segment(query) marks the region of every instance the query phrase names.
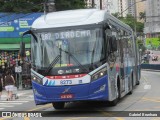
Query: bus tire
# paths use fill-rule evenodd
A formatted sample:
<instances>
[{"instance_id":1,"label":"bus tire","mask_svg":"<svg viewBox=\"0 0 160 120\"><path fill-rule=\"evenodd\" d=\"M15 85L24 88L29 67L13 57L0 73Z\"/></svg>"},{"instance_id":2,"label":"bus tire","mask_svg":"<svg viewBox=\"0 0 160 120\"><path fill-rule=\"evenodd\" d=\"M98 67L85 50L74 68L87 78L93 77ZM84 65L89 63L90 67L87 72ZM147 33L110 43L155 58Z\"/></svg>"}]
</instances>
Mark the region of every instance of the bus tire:
<instances>
[{"instance_id":1,"label":"bus tire","mask_svg":"<svg viewBox=\"0 0 160 120\"><path fill-rule=\"evenodd\" d=\"M140 81L138 80L136 84L136 85L140 85Z\"/></svg>"},{"instance_id":2,"label":"bus tire","mask_svg":"<svg viewBox=\"0 0 160 120\"><path fill-rule=\"evenodd\" d=\"M131 89L129 93L128 93L130 96L133 92L133 82L134 78L133 77L133 73L131 76Z\"/></svg>"},{"instance_id":3,"label":"bus tire","mask_svg":"<svg viewBox=\"0 0 160 120\"><path fill-rule=\"evenodd\" d=\"M65 102L53 102L52 104L55 109L63 109L65 105Z\"/></svg>"},{"instance_id":4,"label":"bus tire","mask_svg":"<svg viewBox=\"0 0 160 120\"><path fill-rule=\"evenodd\" d=\"M121 95L120 94L120 84L118 82L117 87L117 92L116 90L117 98L114 100L109 102L109 105L112 106L116 106L119 100Z\"/></svg>"}]
</instances>

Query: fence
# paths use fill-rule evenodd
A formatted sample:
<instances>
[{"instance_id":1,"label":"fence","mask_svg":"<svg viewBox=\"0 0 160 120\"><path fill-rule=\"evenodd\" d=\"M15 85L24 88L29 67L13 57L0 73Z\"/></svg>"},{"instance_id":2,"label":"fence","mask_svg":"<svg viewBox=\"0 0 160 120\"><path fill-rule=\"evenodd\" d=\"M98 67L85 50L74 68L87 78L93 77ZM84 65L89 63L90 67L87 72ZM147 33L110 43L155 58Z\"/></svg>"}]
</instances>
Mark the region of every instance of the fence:
<instances>
[{"instance_id":1,"label":"fence","mask_svg":"<svg viewBox=\"0 0 160 120\"><path fill-rule=\"evenodd\" d=\"M160 64L141 64L141 68L144 69L149 69L156 70L160 70Z\"/></svg>"}]
</instances>

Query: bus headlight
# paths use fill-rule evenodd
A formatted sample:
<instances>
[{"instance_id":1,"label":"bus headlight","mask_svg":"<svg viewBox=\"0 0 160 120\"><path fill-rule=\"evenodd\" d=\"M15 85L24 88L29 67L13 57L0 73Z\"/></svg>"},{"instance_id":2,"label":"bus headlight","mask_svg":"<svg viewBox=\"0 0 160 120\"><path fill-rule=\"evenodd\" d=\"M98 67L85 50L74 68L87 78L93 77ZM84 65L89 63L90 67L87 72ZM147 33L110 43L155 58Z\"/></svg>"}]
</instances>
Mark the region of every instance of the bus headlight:
<instances>
[{"instance_id":1,"label":"bus headlight","mask_svg":"<svg viewBox=\"0 0 160 120\"><path fill-rule=\"evenodd\" d=\"M41 78L36 76L32 76L32 80L36 82L37 83L42 84L42 79Z\"/></svg>"},{"instance_id":2,"label":"bus headlight","mask_svg":"<svg viewBox=\"0 0 160 120\"><path fill-rule=\"evenodd\" d=\"M103 68L97 72L92 75L92 81L97 80L97 79L102 77L106 75L107 73L107 67L106 67L104 68Z\"/></svg>"}]
</instances>

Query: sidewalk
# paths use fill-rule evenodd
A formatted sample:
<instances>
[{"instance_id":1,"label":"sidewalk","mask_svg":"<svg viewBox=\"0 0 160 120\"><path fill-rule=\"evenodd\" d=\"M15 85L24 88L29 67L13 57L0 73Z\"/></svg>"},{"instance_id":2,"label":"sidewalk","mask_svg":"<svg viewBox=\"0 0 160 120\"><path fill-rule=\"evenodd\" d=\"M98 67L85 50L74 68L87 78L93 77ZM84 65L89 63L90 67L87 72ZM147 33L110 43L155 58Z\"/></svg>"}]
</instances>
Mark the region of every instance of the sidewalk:
<instances>
[{"instance_id":1,"label":"sidewalk","mask_svg":"<svg viewBox=\"0 0 160 120\"><path fill-rule=\"evenodd\" d=\"M24 98L28 96L33 96L33 90L31 89L29 90L17 90L17 92L15 92L18 97L18 99ZM6 100L7 98L7 93L4 89L2 92L1 100ZM13 99L14 99L14 98L13 97Z\"/></svg>"}]
</instances>

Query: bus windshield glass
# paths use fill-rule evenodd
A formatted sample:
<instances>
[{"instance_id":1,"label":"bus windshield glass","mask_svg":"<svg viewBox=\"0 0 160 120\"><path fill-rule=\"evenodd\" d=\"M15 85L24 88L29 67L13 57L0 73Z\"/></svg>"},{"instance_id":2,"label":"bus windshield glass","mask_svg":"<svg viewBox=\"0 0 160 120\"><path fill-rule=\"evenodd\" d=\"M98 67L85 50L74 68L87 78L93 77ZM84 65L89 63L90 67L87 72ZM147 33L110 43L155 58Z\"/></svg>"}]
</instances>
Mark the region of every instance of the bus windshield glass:
<instances>
[{"instance_id":1,"label":"bus windshield glass","mask_svg":"<svg viewBox=\"0 0 160 120\"><path fill-rule=\"evenodd\" d=\"M37 36L38 40L38 43L34 40L32 40L31 48L32 52L32 63L36 66L42 68L47 68L54 60L58 55L60 57L59 58L56 62L53 67L59 67L74 66L78 66L76 61L72 58L74 57L81 65L89 65L93 63L101 61L102 58L104 58L104 54L102 50L104 46L103 41L102 28L91 28L89 29L81 29L63 30L59 31L41 32L37 32L33 33Z\"/></svg>"}]
</instances>

